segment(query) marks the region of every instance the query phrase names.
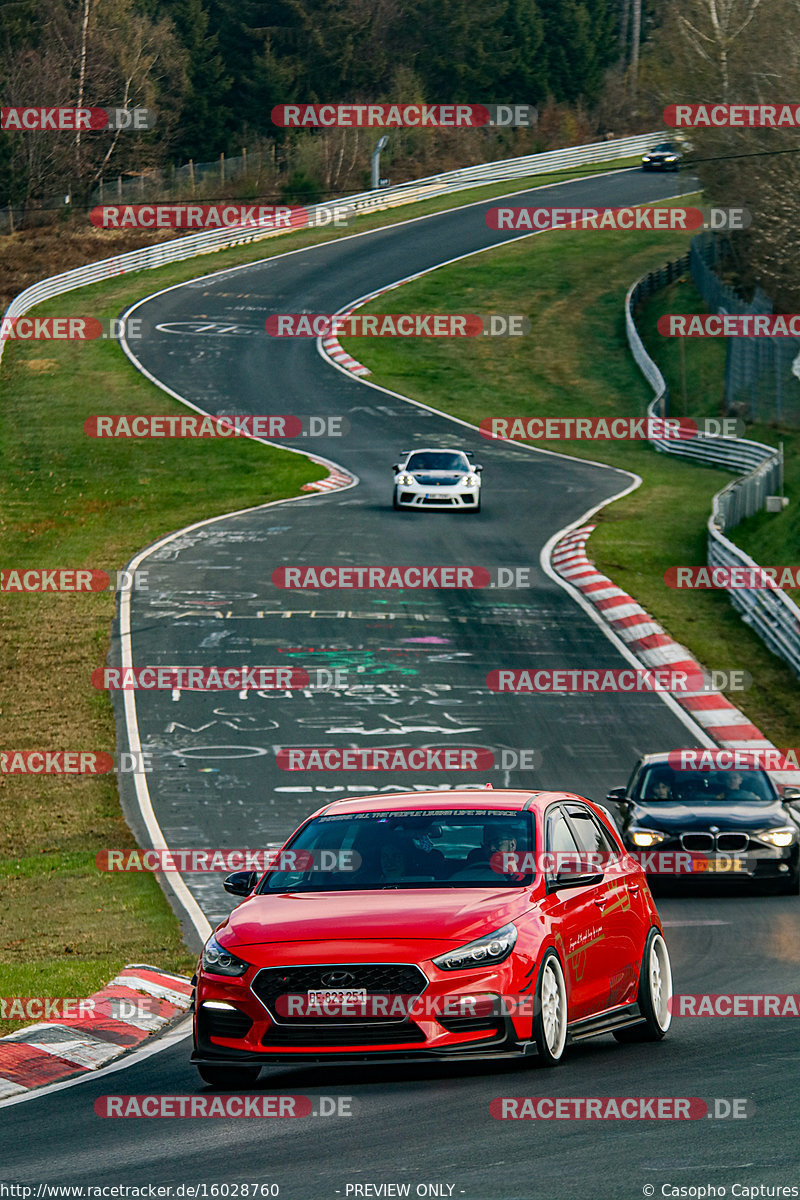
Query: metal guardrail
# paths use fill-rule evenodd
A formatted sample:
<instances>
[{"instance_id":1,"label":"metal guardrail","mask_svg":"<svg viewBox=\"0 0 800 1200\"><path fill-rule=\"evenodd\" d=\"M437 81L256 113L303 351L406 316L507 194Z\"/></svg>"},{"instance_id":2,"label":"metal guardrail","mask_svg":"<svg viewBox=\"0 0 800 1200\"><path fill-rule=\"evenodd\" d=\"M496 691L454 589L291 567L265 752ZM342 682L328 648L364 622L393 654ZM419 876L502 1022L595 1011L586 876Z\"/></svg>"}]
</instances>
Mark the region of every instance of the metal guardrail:
<instances>
[{"instance_id":1,"label":"metal guardrail","mask_svg":"<svg viewBox=\"0 0 800 1200\"><path fill-rule=\"evenodd\" d=\"M783 490L783 450L741 438L700 434L691 440L650 439L657 450L741 474L714 496L708 524L707 562L710 567L740 567L758 570L760 565L724 535L740 522L764 508L766 497ZM771 651L783 659L800 678L800 609L782 590L773 588L727 588L729 599L742 618L762 639ZM634 310L638 302L684 272L690 266L690 254L635 282L626 294L625 315L628 343L635 360L655 392L655 397L648 407L648 416L667 416L668 391L661 372L646 352L635 323Z\"/></svg>"},{"instance_id":2,"label":"metal guardrail","mask_svg":"<svg viewBox=\"0 0 800 1200\"><path fill-rule=\"evenodd\" d=\"M321 223L332 207L337 205L351 207L357 215L390 208L484 184L524 178L570 167L625 158L639 154L664 138L663 131L564 149L460 169L378 191L371 191L308 207L309 224ZM200 255L277 236L290 231L233 226L185 236L97 262L36 283L16 296L6 311L5 319L20 316L42 301L65 292L126 273L158 267ZM0 358L6 339L0 333Z\"/></svg>"}]
</instances>

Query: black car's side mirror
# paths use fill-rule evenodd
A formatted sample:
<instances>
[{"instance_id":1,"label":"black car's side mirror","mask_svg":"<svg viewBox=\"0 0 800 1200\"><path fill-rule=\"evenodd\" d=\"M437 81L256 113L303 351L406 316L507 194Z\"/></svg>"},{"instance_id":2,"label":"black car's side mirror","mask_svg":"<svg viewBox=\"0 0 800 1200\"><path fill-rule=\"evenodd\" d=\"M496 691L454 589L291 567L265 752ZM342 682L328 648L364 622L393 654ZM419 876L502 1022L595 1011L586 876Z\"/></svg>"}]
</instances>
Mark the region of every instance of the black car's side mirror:
<instances>
[{"instance_id":1,"label":"black car's side mirror","mask_svg":"<svg viewBox=\"0 0 800 1200\"><path fill-rule=\"evenodd\" d=\"M258 874L254 871L238 871L229 875L224 879L223 884L224 890L229 893L236 896L248 896L255 886L258 880Z\"/></svg>"},{"instance_id":2,"label":"black car's side mirror","mask_svg":"<svg viewBox=\"0 0 800 1200\"><path fill-rule=\"evenodd\" d=\"M602 882L603 878L602 872L596 873L577 872L564 869L558 871L554 878L548 881L547 888L548 893L563 889L574 888L593 885Z\"/></svg>"},{"instance_id":3,"label":"black car's side mirror","mask_svg":"<svg viewBox=\"0 0 800 1200\"><path fill-rule=\"evenodd\" d=\"M800 802L800 787L787 785L783 787L782 794L782 799L784 802L791 803Z\"/></svg>"},{"instance_id":4,"label":"black car's side mirror","mask_svg":"<svg viewBox=\"0 0 800 1200\"><path fill-rule=\"evenodd\" d=\"M607 801L624 801L626 798L626 786L619 786L613 788L607 793L606 798Z\"/></svg>"}]
</instances>

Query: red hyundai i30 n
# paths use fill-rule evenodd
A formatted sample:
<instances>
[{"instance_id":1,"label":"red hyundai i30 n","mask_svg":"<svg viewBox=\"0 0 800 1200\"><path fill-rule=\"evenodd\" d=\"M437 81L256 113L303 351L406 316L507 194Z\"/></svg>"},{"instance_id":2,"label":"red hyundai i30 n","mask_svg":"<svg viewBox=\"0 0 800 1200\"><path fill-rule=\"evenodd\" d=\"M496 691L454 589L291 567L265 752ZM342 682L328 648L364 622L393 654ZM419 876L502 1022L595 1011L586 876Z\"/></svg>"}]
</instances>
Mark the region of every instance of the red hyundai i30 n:
<instances>
[{"instance_id":1,"label":"red hyundai i30 n","mask_svg":"<svg viewBox=\"0 0 800 1200\"><path fill-rule=\"evenodd\" d=\"M374 796L332 802L309 817L289 839L266 874L239 871L225 879L226 891L245 897L207 941L196 974L193 1060L204 1082L219 1087L247 1087L265 1064L477 1059L531 1054L543 1065L557 1065L568 1043L610 1032L620 1041L661 1040L671 1023L671 969L661 924L641 866L623 848L606 810L581 797L564 792L486 791L477 789Z\"/></svg>"}]
</instances>

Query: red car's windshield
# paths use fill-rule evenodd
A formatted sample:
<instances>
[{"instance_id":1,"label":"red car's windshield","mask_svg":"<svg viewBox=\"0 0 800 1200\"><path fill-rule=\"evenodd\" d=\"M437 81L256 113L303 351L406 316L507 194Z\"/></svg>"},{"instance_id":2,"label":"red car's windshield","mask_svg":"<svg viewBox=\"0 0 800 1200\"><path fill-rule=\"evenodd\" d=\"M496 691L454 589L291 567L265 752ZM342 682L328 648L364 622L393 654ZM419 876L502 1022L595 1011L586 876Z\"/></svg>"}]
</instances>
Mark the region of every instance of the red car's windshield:
<instances>
[{"instance_id":1,"label":"red car's windshield","mask_svg":"<svg viewBox=\"0 0 800 1200\"><path fill-rule=\"evenodd\" d=\"M530 814L517 811L477 810L429 810L402 812L364 812L320 816L307 824L284 849L296 852L308 852L308 869L276 870L268 874L259 888L260 893L285 892L380 890L385 888L422 887L486 887L523 886L532 882L532 872L522 873L533 858L521 859L534 849ZM296 854L299 863L305 865L302 854Z\"/></svg>"}]
</instances>

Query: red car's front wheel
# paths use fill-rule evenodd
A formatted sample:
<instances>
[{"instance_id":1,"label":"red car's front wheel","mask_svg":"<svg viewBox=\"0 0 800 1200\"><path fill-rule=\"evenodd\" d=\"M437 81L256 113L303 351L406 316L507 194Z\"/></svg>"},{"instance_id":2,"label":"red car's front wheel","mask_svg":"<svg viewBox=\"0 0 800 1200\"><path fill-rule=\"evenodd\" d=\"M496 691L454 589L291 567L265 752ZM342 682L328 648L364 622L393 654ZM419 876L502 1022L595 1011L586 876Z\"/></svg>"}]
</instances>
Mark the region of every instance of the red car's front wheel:
<instances>
[{"instance_id":1,"label":"red car's front wheel","mask_svg":"<svg viewBox=\"0 0 800 1200\"><path fill-rule=\"evenodd\" d=\"M542 960L537 983L533 1027L533 1034L540 1062L549 1067L557 1065L561 1060L566 1042L567 1024L567 1000L565 980L560 961L555 951L549 948Z\"/></svg>"}]
</instances>

